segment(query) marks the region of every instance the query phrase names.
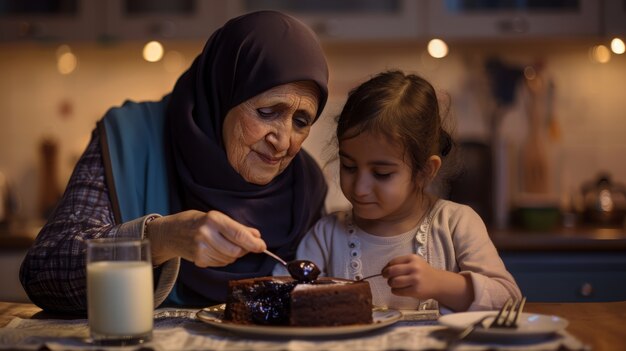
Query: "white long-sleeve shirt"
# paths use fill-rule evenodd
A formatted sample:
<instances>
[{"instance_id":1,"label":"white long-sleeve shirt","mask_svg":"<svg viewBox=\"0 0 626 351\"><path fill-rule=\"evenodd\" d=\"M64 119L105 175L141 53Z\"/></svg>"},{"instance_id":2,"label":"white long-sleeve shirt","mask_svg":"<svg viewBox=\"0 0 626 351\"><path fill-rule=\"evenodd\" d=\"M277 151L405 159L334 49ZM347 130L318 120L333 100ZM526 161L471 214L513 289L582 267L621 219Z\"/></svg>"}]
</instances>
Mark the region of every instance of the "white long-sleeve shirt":
<instances>
[{"instance_id":1,"label":"white long-sleeve shirt","mask_svg":"<svg viewBox=\"0 0 626 351\"><path fill-rule=\"evenodd\" d=\"M495 247L489 237L484 223L477 213L468 206L445 200L438 200L421 223L410 231L389 237L380 237L365 232L352 223L351 211L336 212L321 218L300 243L297 253L297 258L313 261L322 270L322 275L350 279L358 279L370 275L380 273L382 269L392 258L409 254L421 255L432 267L465 275L469 275L473 284L474 300L468 310L485 310L498 309L510 297L520 297L521 293L511 274L507 271ZM439 307L437 302L433 300L420 301L414 298L393 295L385 279L378 277L367 280L371 284L374 305L400 309L435 309ZM273 275L288 275L285 269L277 265Z\"/></svg>"}]
</instances>

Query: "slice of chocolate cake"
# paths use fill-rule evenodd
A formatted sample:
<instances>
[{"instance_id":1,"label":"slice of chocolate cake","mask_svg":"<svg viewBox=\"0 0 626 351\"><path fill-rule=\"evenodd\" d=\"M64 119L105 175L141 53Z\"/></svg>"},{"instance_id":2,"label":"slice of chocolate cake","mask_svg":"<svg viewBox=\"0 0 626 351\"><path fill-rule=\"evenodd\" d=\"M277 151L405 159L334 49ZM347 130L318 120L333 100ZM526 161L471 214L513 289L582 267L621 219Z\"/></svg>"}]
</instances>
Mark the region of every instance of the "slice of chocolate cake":
<instances>
[{"instance_id":1,"label":"slice of chocolate cake","mask_svg":"<svg viewBox=\"0 0 626 351\"><path fill-rule=\"evenodd\" d=\"M289 325L289 317L290 295L296 284L292 278L284 277L264 277L260 278L245 279L230 281L229 283L226 307L224 316L224 320L230 321L241 324Z\"/></svg>"},{"instance_id":2,"label":"slice of chocolate cake","mask_svg":"<svg viewBox=\"0 0 626 351\"><path fill-rule=\"evenodd\" d=\"M309 283L298 282L289 277L263 277L257 278L230 281L224 320L242 324L282 325L303 326L330 326L372 323L372 297L369 283L365 281L357 282L343 279L323 277Z\"/></svg>"},{"instance_id":3,"label":"slice of chocolate cake","mask_svg":"<svg viewBox=\"0 0 626 351\"><path fill-rule=\"evenodd\" d=\"M315 284L297 284L291 294L291 302L290 325L303 326L329 326L372 323L372 299L371 290L368 282L364 281L357 282L348 280L340 280L336 278L322 279L317 279Z\"/></svg>"}]
</instances>

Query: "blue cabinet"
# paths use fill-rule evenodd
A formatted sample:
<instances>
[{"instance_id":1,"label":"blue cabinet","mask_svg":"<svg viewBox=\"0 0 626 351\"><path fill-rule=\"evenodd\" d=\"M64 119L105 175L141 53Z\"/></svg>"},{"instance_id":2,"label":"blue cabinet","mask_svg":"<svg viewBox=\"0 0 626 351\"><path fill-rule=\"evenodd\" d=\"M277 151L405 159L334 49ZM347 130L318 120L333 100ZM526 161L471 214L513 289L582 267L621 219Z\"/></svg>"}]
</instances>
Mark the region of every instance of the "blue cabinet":
<instances>
[{"instance_id":1,"label":"blue cabinet","mask_svg":"<svg viewBox=\"0 0 626 351\"><path fill-rule=\"evenodd\" d=\"M593 251L589 252L569 251L556 252L534 251L501 251L500 254L508 269L512 273L525 296L532 302L587 302L620 301L626 300L626 251Z\"/></svg>"}]
</instances>

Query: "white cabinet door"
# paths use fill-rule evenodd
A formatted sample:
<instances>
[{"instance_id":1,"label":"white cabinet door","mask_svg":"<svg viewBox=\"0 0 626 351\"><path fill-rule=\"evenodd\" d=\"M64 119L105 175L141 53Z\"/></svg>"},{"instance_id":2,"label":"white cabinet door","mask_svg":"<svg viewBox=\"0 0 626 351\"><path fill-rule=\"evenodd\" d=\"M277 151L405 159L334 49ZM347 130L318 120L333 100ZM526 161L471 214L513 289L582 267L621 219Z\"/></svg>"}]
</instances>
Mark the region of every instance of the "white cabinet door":
<instances>
[{"instance_id":1,"label":"white cabinet door","mask_svg":"<svg viewBox=\"0 0 626 351\"><path fill-rule=\"evenodd\" d=\"M216 0L107 0L106 15L106 36L112 39L135 39L139 40L160 39L198 39L205 40L228 19L231 5L230 1Z\"/></svg>"},{"instance_id":2,"label":"white cabinet door","mask_svg":"<svg viewBox=\"0 0 626 351\"><path fill-rule=\"evenodd\" d=\"M456 0L428 0L428 35L445 38L503 38L508 39L518 37L525 38L559 36L577 36L598 35L600 31L600 12L601 2L594 0L577 0L552 2L532 1L478 1Z\"/></svg>"},{"instance_id":3,"label":"white cabinet door","mask_svg":"<svg viewBox=\"0 0 626 351\"><path fill-rule=\"evenodd\" d=\"M421 8L426 4L421 0L297 0L228 0L234 4L234 11L233 16L258 10L276 10L290 14L304 22L312 28L322 40L341 40L402 39L416 38L423 35L426 29L425 14Z\"/></svg>"},{"instance_id":4,"label":"white cabinet door","mask_svg":"<svg viewBox=\"0 0 626 351\"><path fill-rule=\"evenodd\" d=\"M91 40L95 39L102 24L101 9L104 4L100 1L66 0L50 0L46 1L26 0L0 0L0 40L6 41L33 40L60 40Z\"/></svg>"},{"instance_id":5,"label":"white cabinet door","mask_svg":"<svg viewBox=\"0 0 626 351\"><path fill-rule=\"evenodd\" d=\"M626 35L626 0L604 0L604 34L611 36L614 35Z\"/></svg>"}]
</instances>

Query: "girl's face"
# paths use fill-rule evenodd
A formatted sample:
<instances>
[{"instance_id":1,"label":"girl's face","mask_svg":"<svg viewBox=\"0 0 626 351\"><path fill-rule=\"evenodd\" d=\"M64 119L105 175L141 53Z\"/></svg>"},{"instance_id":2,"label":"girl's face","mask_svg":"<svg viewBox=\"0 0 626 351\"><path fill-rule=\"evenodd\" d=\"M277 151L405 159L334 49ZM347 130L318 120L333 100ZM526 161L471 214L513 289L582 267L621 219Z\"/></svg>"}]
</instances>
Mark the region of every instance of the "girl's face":
<instances>
[{"instance_id":1,"label":"girl's face","mask_svg":"<svg viewBox=\"0 0 626 351\"><path fill-rule=\"evenodd\" d=\"M399 145L390 143L385 135L375 133L365 132L355 137L339 141L340 169L340 185L343 193L353 206L353 212L355 217L366 220L378 220L401 221L413 216L419 212L419 194L416 180L412 176L412 169L405 161L403 157L404 149Z\"/></svg>"},{"instance_id":2,"label":"girl's face","mask_svg":"<svg viewBox=\"0 0 626 351\"><path fill-rule=\"evenodd\" d=\"M308 135L317 113L319 97L319 90L313 82L297 82L278 86L268 90L238 105L230 110L225 118L222 132L227 156L230 164L246 181L259 185L266 185L286 168L300 149L302 144Z\"/></svg>"}]
</instances>

